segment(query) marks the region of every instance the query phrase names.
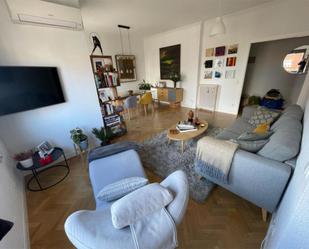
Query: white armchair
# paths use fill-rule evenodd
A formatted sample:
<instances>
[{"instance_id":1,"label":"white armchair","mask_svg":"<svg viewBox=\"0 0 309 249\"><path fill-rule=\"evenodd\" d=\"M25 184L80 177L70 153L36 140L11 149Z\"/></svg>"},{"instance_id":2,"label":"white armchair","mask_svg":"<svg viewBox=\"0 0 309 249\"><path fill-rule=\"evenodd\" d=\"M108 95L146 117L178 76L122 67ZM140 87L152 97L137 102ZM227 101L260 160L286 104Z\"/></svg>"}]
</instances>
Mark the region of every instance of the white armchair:
<instances>
[{"instance_id":1,"label":"white armchair","mask_svg":"<svg viewBox=\"0 0 309 249\"><path fill-rule=\"evenodd\" d=\"M135 249L135 247L131 233L130 228L126 227L122 229L115 229L112 223L110 207L108 205L106 208L93 211L87 211L85 210L76 212L68 217L65 223L65 230L68 237L77 249L111 249L109 248L118 249ZM180 224L184 216L187 207L189 195L188 181L186 175L183 171L176 171L170 175L163 181L160 184L168 189L173 193L174 199L166 208L173 219L176 225ZM148 248L157 248L153 245Z\"/></svg>"}]
</instances>

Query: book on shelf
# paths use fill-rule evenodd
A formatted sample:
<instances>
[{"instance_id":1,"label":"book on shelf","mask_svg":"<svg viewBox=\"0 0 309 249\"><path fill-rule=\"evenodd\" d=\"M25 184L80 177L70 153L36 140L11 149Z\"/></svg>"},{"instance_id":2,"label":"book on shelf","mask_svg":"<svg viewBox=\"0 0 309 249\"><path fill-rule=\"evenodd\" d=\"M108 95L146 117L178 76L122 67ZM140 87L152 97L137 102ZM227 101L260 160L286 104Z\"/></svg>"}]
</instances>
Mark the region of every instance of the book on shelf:
<instances>
[{"instance_id":1,"label":"book on shelf","mask_svg":"<svg viewBox=\"0 0 309 249\"><path fill-rule=\"evenodd\" d=\"M121 124L121 117L117 114L115 114L110 116L104 117L104 121L107 127L108 125L109 127Z\"/></svg>"},{"instance_id":2,"label":"book on shelf","mask_svg":"<svg viewBox=\"0 0 309 249\"><path fill-rule=\"evenodd\" d=\"M114 111L114 106L112 104L108 103L103 103L105 104L101 105L101 108L103 116L110 115L114 114L115 110Z\"/></svg>"},{"instance_id":3,"label":"book on shelf","mask_svg":"<svg viewBox=\"0 0 309 249\"><path fill-rule=\"evenodd\" d=\"M103 72L102 83L103 87L113 87L118 85L118 73L112 72L105 72L104 74Z\"/></svg>"}]
</instances>

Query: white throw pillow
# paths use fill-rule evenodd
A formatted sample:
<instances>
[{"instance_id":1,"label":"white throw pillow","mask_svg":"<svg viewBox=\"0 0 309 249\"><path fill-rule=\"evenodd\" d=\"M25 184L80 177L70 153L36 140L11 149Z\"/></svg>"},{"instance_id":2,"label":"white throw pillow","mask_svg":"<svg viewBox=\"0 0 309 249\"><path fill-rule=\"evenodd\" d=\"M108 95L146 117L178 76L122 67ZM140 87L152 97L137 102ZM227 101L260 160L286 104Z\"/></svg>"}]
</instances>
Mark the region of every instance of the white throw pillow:
<instances>
[{"instance_id":1,"label":"white throw pillow","mask_svg":"<svg viewBox=\"0 0 309 249\"><path fill-rule=\"evenodd\" d=\"M148 184L148 179L147 179L143 177L128 177L130 178L125 178L116 182L113 183L106 186L97 194L97 198L100 200L109 202L110 201L116 200L130 193L135 190Z\"/></svg>"},{"instance_id":2,"label":"white throw pillow","mask_svg":"<svg viewBox=\"0 0 309 249\"><path fill-rule=\"evenodd\" d=\"M173 196L170 191L162 186L158 183L152 183L141 188L127 195L113 203L111 207L112 222L115 228L120 229L134 223L138 220L152 213L161 209L169 204L173 200Z\"/></svg>"}]
</instances>

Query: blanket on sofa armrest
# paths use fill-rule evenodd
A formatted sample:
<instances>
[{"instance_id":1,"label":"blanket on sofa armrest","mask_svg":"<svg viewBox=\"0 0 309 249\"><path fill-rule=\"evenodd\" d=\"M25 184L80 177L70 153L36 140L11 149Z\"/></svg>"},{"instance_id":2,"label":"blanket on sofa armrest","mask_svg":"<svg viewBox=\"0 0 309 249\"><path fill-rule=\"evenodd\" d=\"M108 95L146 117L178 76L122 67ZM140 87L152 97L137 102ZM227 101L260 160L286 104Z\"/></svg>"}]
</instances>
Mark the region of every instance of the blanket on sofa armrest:
<instances>
[{"instance_id":1,"label":"blanket on sofa armrest","mask_svg":"<svg viewBox=\"0 0 309 249\"><path fill-rule=\"evenodd\" d=\"M105 146L97 147L93 149L89 152L88 159L88 163L89 163L95 160L106 157L123 152L129 150L133 149L134 150L138 150L139 147L137 143L128 141L124 141L126 142L121 142Z\"/></svg>"},{"instance_id":2,"label":"blanket on sofa armrest","mask_svg":"<svg viewBox=\"0 0 309 249\"><path fill-rule=\"evenodd\" d=\"M211 137L206 136L206 137L200 139L197 144L197 148L195 166L198 172L202 172L204 176L205 175L215 178L224 183L228 183L228 176L234 155L238 147L238 144L233 143L229 141L221 140Z\"/></svg>"}]
</instances>

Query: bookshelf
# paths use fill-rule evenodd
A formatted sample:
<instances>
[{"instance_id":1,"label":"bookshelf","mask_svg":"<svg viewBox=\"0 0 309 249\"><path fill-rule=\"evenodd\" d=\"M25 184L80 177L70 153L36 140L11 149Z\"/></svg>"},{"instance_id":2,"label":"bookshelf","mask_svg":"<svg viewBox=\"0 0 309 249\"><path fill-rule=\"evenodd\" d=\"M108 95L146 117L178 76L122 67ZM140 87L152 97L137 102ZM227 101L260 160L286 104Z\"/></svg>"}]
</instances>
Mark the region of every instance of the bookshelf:
<instances>
[{"instance_id":1,"label":"bookshelf","mask_svg":"<svg viewBox=\"0 0 309 249\"><path fill-rule=\"evenodd\" d=\"M97 91L98 100L100 105L103 122L105 127L109 127L115 136L119 136L127 132L123 121L123 117L117 112L117 108L113 105L114 101L118 99L117 87L120 86L120 81L118 72L114 69L112 60L112 56L106 56L90 55L90 59L92 67L95 83Z\"/></svg>"}]
</instances>

